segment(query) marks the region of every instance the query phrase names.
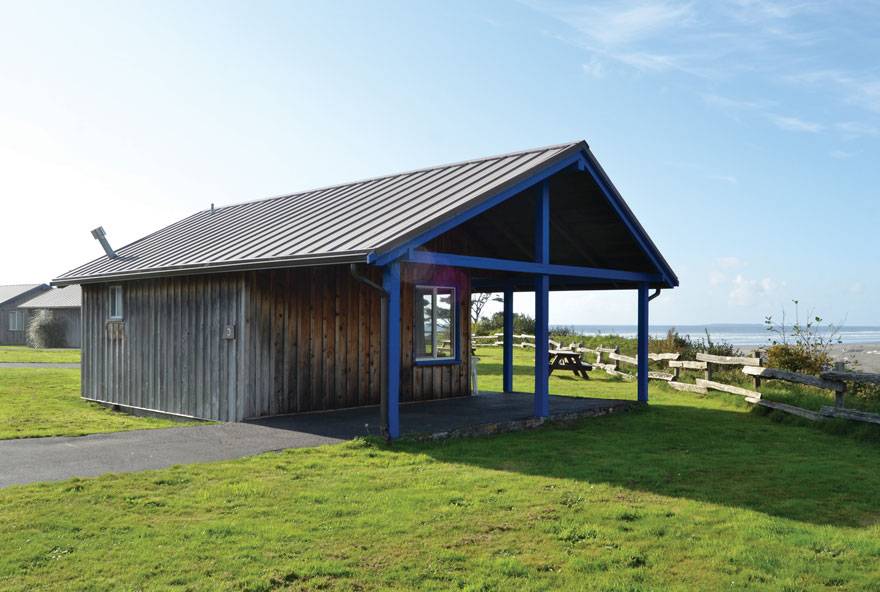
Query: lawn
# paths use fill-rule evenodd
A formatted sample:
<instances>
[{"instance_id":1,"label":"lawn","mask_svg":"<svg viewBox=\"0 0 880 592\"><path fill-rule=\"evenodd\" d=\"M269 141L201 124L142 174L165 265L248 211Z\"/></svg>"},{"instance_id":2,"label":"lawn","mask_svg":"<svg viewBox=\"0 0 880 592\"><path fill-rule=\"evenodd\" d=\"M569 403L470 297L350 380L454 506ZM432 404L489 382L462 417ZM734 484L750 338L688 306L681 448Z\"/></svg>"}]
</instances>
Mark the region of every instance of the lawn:
<instances>
[{"instance_id":1,"label":"lawn","mask_svg":"<svg viewBox=\"0 0 880 592\"><path fill-rule=\"evenodd\" d=\"M36 349L24 346L0 346L0 363L80 363L81 359L81 353L79 349Z\"/></svg>"},{"instance_id":2,"label":"lawn","mask_svg":"<svg viewBox=\"0 0 880 592\"><path fill-rule=\"evenodd\" d=\"M426 443L402 442L391 448L372 441L271 453L240 460L0 490L0 590L389 590L880 590L880 447L798 425L779 424L751 412L738 398L721 394L702 397L669 391L652 383L652 405L644 410L584 420L570 427L552 427L485 438ZM553 375L551 390L571 394L634 397L634 385L596 375L589 382ZM492 352L480 352L487 361L480 369L484 389L501 382ZM528 354L517 355L517 388L528 389Z\"/></svg>"},{"instance_id":3,"label":"lawn","mask_svg":"<svg viewBox=\"0 0 880 592\"><path fill-rule=\"evenodd\" d=\"M17 438L55 436L76 436L94 433L186 425L169 420L136 417L110 410L97 404L86 402L80 398L80 371L76 369L32 368L0 368L0 440Z\"/></svg>"}]
</instances>

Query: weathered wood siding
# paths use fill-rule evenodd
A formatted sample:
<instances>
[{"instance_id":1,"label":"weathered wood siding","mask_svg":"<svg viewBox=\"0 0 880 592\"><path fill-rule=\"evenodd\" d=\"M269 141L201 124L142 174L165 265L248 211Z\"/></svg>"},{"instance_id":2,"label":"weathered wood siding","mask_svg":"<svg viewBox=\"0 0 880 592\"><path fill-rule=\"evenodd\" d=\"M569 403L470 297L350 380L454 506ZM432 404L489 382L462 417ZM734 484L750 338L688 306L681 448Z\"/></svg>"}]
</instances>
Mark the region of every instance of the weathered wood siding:
<instances>
[{"instance_id":1,"label":"weathered wood siding","mask_svg":"<svg viewBox=\"0 0 880 592\"><path fill-rule=\"evenodd\" d=\"M245 417L252 417L379 404L381 383L380 294L353 279L347 266L251 272L246 277L247 304L245 325L247 358L243 361L245 377ZM402 336L401 401L435 399L469 394L469 287L467 274L455 270L408 266L402 270ZM462 355L462 363L440 366L415 366L413 360L413 304L415 284L433 282L456 286L459 301L463 303L458 326ZM373 270L372 280L380 282L379 273Z\"/></svg>"},{"instance_id":2,"label":"weathered wood siding","mask_svg":"<svg viewBox=\"0 0 880 592\"><path fill-rule=\"evenodd\" d=\"M241 418L238 361L243 343L241 339L227 340L222 337L225 325L234 325L240 330L243 301L243 275L225 274L122 282L124 321L109 321L108 285L83 285L82 395L86 398L127 406L211 419L234 420Z\"/></svg>"},{"instance_id":3,"label":"weathered wood siding","mask_svg":"<svg viewBox=\"0 0 880 592\"><path fill-rule=\"evenodd\" d=\"M401 320L402 328L401 349L402 353L401 374L401 401L418 401L470 395L469 379L470 357L470 294L469 275L465 271L452 268L420 265L404 265L401 271ZM459 306L456 328L460 342L461 363L456 364L421 366L415 364L414 357L415 286L421 284L455 287Z\"/></svg>"},{"instance_id":4,"label":"weathered wood siding","mask_svg":"<svg viewBox=\"0 0 880 592\"><path fill-rule=\"evenodd\" d=\"M231 421L264 416L379 404L381 383L381 299L379 293L354 279L346 265L122 282L124 321L109 321L109 285L83 285L83 396L103 402L205 418ZM469 277L464 271L423 266L404 266L402 273L402 336L401 401L416 401L469 395ZM460 306L457 325L461 351L461 362L436 366L416 366L413 359L414 285L430 283L456 287ZM235 325L235 340L222 338L226 325ZM381 279L377 270L369 270L375 282Z\"/></svg>"}]
</instances>

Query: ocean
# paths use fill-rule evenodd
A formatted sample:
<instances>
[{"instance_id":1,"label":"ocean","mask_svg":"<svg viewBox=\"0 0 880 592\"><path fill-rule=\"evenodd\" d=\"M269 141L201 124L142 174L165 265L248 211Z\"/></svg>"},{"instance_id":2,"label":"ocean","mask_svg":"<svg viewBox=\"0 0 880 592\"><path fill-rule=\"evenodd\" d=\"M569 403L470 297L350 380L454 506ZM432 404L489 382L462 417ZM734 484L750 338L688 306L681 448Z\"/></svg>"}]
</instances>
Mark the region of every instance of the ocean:
<instances>
[{"instance_id":1,"label":"ocean","mask_svg":"<svg viewBox=\"0 0 880 592\"><path fill-rule=\"evenodd\" d=\"M649 330L652 337L664 337L667 331L674 328L681 335L687 335L694 339L705 338L707 329L714 342L726 342L736 346L758 346L768 344L771 335L763 324L709 324L707 325L651 325ZM840 339L845 344L880 343L880 326L846 326L840 329ZM614 334L629 337L636 337L637 325L562 325L573 328L580 333L591 335Z\"/></svg>"}]
</instances>

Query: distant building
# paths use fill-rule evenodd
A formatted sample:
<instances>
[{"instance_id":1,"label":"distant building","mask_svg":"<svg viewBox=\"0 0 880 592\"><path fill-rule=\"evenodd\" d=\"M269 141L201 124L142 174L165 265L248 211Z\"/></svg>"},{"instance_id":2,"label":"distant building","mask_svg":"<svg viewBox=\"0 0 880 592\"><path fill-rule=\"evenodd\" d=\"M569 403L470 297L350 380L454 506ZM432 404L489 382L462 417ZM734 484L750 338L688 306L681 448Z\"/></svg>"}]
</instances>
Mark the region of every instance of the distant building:
<instances>
[{"instance_id":1,"label":"distant building","mask_svg":"<svg viewBox=\"0 0 880 592\"><path fill-rule=\"evenodd\" d=\"M0 286L0 345L26 345L26 332L28 316L28 311L22 310L18 307L40 293L50 290L49 286L45 284L20 284L16 285L6 285Z\"/></svg>"},{"instance_id":2,"label":"distant building","mask_svg":"<svg viewBox=\"0 0 880 592\"><path fill-rule=\"evenodd\" d=\"M18 309L24 312L28 320L41 310L51 311L56 318L60 318L64 322L65 330L65 342L62 347L79 348L81 345L82 321L81 307L82 293L79 285L71 285L66 287L45 291L20 305Z\"/></svg>"}]
</instances>

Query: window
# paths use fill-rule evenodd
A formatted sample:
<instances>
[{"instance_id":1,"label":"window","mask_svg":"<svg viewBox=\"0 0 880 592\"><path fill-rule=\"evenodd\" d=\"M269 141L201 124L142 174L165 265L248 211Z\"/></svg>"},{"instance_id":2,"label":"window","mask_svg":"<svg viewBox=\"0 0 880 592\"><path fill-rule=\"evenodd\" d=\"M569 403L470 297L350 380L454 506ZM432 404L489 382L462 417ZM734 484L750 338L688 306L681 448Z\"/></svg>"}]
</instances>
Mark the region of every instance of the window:
<instances>
[{"instance_id":1,"label":"window","mask_svg":"<svg viewBox=\"0 0 880 592\"><path fill-rule=\"evenodd\" d=\"M112 320L123 320L123 292L121 286L110 286L109 291L109 318Z\"/></svg>"},{"instance_id":2,"label":"window","mask_svg":"<svg viewBox=\"0 0 880 592\"><path fill-rule=\"evenodd\" d=\"M25 331L25 321L26 313L23 311L9 311L8 322L9 331Z\"/></svg>"},{"instance_id":3,"label":"window","mask_svg":"<svg viewBox=\"0 0 880 592\"><path fill-rule=\"evenodd\" d=\"M433 361L438 360L455 361L458 350L456 322L457 313L455 288L447 287L417 286L415 290L415 314L414 333L415 355L417 361Z\"/></svg>"}]
</instances>

